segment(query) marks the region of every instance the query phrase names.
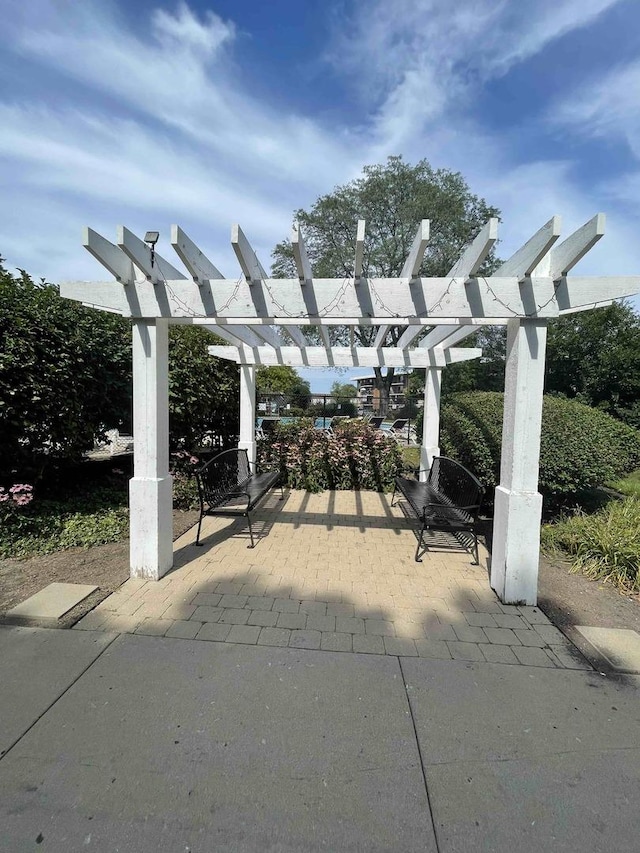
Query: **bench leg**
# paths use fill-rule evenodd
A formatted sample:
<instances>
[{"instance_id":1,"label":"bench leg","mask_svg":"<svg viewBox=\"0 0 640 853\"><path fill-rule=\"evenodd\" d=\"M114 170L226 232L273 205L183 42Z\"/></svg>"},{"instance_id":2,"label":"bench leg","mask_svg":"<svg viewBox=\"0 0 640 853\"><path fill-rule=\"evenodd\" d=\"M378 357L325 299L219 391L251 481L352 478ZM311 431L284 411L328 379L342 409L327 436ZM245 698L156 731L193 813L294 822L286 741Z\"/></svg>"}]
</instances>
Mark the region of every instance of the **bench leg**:
<instances>
[{"instance_id":1,"label":"bench leg","mask_svg":"<svg viewBox=\"0 0 640 853\"><path fill-rule=\"evenodd\" d=\"M394 490L392 494L391 505L392 508L394 505L395 496L397 491L397 485L394 485Z\"/></svg>"},{"instance_id":2,"label":"bench leg","mask_svg":"<svg viewBox=\"0 0 640 853\"><path fill-rule=\"evenodd\" d=\"M255 547L253 534L252 530L251 519L249 512L247 512L246 515L248 523L250 535L251 543L248 547L249 548L253 548Z\"/></svg>"},{"instance_id":3,"label":"bench leg","mask_svg":"<svg viewBox=\"0 0 640 853\"><path fill-rule=\"evenodd\" d=\"M284 488L283 484L280 485L281 491L281 498L278 500L284 500L285 497L284 492Z\"/></svg>"},{"instance_id":4,"label":"bench leg","mask_svg":"<svg viewBox=\"0 0 640 853\"><path fill-rule=\"evenodd\" d=\"M417 562L422 562L422 558L420 555L420 548L423 544L423 536L426 526L423 522L419 534L418 541L416 549L415 560Z\"/></svg>"},{"instance_id":5,"label":"bench leg","mask_svg":"<svg viewBox=\"0 0 640 853\"><path fill-rule=\"evenodd\" d=\"M475 564L479 566L479 561L478 538L475 529L473 533L474 537L474 546Z\"/></svg>"},{"instance_id":6,"label":"bench leg","mask_svg":"<svg viewBox=\"0 0 640 853\"><path fill-rule=\"evenodd\" d=\"M204 513L201 511L199 519L197 532L196 543L195 541L196 546L200 546L203 544L199 541L200 539L201 527L203 516Z\"/></svg>"}]
</instances>

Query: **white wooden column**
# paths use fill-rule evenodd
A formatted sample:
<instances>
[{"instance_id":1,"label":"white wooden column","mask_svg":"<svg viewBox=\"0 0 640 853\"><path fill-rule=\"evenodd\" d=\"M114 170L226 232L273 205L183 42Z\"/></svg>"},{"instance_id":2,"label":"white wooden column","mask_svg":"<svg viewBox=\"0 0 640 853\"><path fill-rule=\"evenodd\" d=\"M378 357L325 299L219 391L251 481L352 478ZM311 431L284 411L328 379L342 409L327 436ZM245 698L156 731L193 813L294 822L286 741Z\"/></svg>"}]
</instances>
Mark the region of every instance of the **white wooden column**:
<instances>
[{"instance_id":1,"label":"white wooden column","mask_svg":"<svg viewBox=\"0 0 640 853\"><path fill-rule=\"evenodd\" d=\"M172 481L169 471L168 388L168 321L164 319L153 320L142 319L133 321L133 420L134 442L134 475L130 482L130 556L131 576L157 580L173 566Z\"/></svg>"},{"instance_id":2,"label":"white wooden column","mask_svg":"<svg viewBox=\"0 0 640 853\"><path fill-rule=\"evenodd\" d=\"M438 367L426 368L425 379L422 441L420 451L420 480L425 482L428 476L428 471L431 467L433 458L440 455L439 441L440 421L440 401L442 368Z\"/></svg>"},{"instance_id":3,"label":"white wooden column","mask_svg":"<svg viewBox=\"0 0 640 853\"><path fill-rule=\"evenodd\" d=\"M539 459L547 328L545 320L513 320L508 322L500 483L495 492L494 526L491 568L491 585L504 603L535 605L537 601L537 582L538 576L542 498L538 491Z\"/></svg>"},{"instance_id":4,"label":"white wooden column","mask_svg":"<svg viewBox=\"0 0 640 853\"><path fill-rule=\"evenodd\" d=\"M246 449L250 462L256 463L256 441L255 437L256 403L255 365L240 364L240 425L239 448Z\"/></svg>"}]
</instances>

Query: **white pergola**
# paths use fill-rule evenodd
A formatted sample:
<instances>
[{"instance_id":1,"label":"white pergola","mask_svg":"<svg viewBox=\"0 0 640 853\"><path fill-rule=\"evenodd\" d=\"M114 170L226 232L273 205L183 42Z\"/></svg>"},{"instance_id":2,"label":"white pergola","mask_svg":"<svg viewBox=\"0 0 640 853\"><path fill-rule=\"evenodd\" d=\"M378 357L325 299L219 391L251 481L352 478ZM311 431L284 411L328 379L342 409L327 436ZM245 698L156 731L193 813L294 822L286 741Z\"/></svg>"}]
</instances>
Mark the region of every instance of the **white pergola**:
<instances>
[{"instance_id":1,"label":"white pergola","mask_svg":"<svg viewBox=\"0 0 640 853\"><path fill-rule=\"evenodd\" d=\"M547 322L560 315L596 307L640 291L640 277L574 277L567 274L604 233L604 216L600 213L558 245L560 218L555 216L488 278L477 273L497 238L498 220L490 219L444 278L418 276L429 237L429 221L422 220L399 278L363 277L365 221L358 221L351 278L315 279L300 231L295 225L291 239L298 276L292 279L270 279L238 224L233 226L231 241L242 271L238 279L227 279L177 225L172 227L171 242L186 271L179 270L123 226L119 228L116 245L87 228L83 245L112 274L114 280L62 283L61 296L128 317L133 321L134 437L134 475L130 483L130 576L159 580L172 566L172 493L169 469L168 408L168 322L200 324L227 342L226 346L210 346L210 354L238 362L240 370L240 444L255 461L255 366L263 365L323 367L382 366L426 368L424 424L421 451L421 466L428 468L438 451L441 372L448 364L481 356L481 350L454 346L484 324L508 326L500 484L496 489L490 584L504 603L536 604L542 498L537 490ZM328 332L330 325L373 326L377 329L372 346L332 347ZM310 346L302 329L311 325L319 329L323 346ZM392 326L406 327L395 346L384 346Z\"/></svg>"}]
</instances>

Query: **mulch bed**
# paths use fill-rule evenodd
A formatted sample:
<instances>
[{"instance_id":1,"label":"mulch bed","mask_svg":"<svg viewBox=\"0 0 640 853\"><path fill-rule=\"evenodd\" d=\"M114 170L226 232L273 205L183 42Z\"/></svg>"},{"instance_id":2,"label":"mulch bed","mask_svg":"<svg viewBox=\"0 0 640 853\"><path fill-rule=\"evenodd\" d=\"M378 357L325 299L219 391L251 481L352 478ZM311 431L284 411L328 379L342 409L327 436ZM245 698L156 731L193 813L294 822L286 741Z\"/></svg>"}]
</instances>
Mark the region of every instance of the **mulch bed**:
<instances>
[{"instance_id":1,"label":"mulch bed","mask_svg":"<svg viewBox=\"0 0 640 853\"><path fill-rule=\"evenodd\" d=\"M33 595L51 583L72 583L96 585L100 588L56 623L56 627L70 627L129 578L129 540L122 541L88 548L75 548L50 554L23 559L6 559L0 561L0 622L4 620L6 611ZM197 522L199 512L173 510L174 540Z\"/></svg>"}]
</instances>

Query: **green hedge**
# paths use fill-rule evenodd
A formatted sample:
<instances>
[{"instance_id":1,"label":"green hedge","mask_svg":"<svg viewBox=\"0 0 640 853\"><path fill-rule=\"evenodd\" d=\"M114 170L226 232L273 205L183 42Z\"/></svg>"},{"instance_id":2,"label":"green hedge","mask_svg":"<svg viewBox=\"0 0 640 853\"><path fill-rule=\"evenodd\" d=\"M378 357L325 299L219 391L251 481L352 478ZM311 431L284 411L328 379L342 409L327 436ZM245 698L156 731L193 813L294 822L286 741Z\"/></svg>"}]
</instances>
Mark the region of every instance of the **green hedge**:
<instances>
[{"instance_id":1,"label":"green hedge","mask_svg":"<svg viewBox=\"0 0 640 853\"><path fill-rule=\"evenodd\" d=\"M385 436L381 431L372 429L361 421L345 421L335 426L333 435L314 428L312 421L303 420L290 424L279 424L273 435L258 443L258 466L262 469L280 470L287 487L317 492L327 489L345 490L362 489L381 491L389 491L393 489L395 475L402 471L403 463L399 446L395 439Z\"/></svg>"},{"instance_id":2,"label":"green hedge","mask_svg":"<svg viewBox=\"0 0 640 853\"><path fill-rule=\"evenodd\" d=\"M539 490L547 497L562 498L596 487L640 467L640 433L600 411L573 401L545 395L543 408L540 459ZM503 409L503 394L495 392L474 392L453 395L443 404L441 414L441 452L458 460L472 471L489 488L495 487L499 480Z\"/></svg>"}]
</instances>

